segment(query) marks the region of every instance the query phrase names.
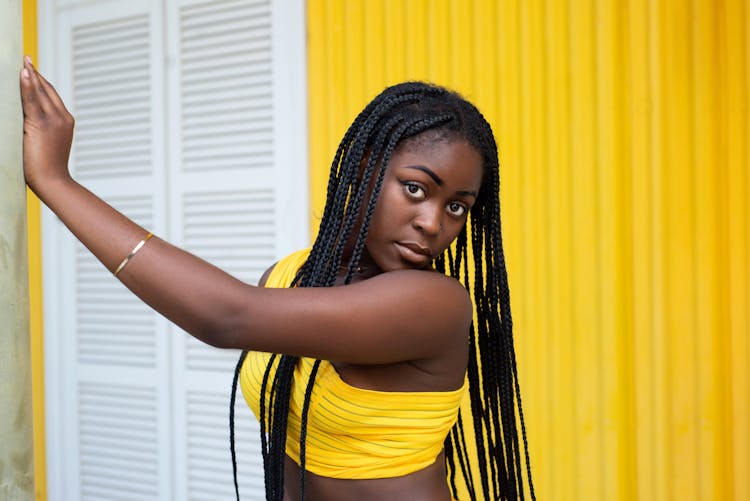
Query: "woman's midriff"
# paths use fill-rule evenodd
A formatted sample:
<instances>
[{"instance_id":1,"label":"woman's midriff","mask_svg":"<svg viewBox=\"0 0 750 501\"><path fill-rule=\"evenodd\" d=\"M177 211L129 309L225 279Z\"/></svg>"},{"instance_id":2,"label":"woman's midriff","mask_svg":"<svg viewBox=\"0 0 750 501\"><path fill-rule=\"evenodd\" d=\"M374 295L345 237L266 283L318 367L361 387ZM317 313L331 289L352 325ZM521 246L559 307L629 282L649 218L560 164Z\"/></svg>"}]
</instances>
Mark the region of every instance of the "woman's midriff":
<instances>
[{"instance_id":1,"label":"woman's midriff","mask_svg":"<svg viewBox=\"0 0 750 501\"><path fill-rule=\"evenodd\" d=\"M448 501L452 499L447 483L444 454L442 451L433 464L419 471L399 477L379 479L351 480L322 477L309 472L305 473L305 501L381 501L385 499L396 501L402 500L417 501ZM285 471L285 501L298 501L300 497L300 467L290 458L286 456Z\"/></svg>"}]
</instances>

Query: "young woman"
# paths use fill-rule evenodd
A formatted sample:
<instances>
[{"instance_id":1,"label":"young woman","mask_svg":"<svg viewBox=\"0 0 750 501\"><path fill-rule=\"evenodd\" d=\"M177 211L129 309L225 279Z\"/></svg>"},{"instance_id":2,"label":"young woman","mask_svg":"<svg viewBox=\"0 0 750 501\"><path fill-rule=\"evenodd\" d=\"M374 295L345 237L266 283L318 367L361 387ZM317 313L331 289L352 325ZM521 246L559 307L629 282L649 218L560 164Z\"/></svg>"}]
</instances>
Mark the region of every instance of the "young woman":
<instances>
[{"instance_id":1,"label":"young woman","mask_svg":"<svg viewBox=\"0 0 750 501\"><path fill-rule=\"evenodd\" d=\"M24 115L24 171L29 187L109 270L140 298L190 334L215 347L244 349L234 378L260 422L267 498L322 500L450 500L464 483L472 499L523 499L526 492L534 499L513 345L508 287L500 233L497 150L490 126L475 107L455 93L433 85L411 82L387 88L360 113L345 135L334 157L319 235L312 247L283 259L265 272L259 287L247 285L202 260L154 237L71 179L67 166L74 121L55 91L26 58L20 78ZM470 405L459 412L461 400L468 391Z\"/></svg>"}]
</instances>

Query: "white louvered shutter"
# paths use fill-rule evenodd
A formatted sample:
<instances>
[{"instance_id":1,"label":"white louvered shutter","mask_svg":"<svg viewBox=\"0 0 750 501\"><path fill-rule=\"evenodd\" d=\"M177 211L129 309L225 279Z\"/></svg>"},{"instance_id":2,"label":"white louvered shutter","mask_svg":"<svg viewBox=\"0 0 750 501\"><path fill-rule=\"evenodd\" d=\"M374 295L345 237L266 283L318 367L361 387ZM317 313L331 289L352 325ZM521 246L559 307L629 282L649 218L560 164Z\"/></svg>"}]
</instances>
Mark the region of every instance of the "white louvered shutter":
<instances>
[{"instance_id":1,"label":"white louvered shutter","mask_svg":"<svg viewBox=\"0 0 750 501\"><path fill-rule=\"evenodd\" d=\"M184 0L170 4L167 15L170 28L167 39L170 67L171 109L176 111L170 118L171 165L170 170L171 229L176 242L246 282L255 284L262 273L275 259L275 214L272 44L270 0L195 1ZM176 426L188 438L182 451L179 438L176 443L176 474L185 490L176 492L177 498L194 500L231 499L233 488L228 451L228 406L231 374L240 352L218 350L202 344L181 332L176 332L173 371ZM238 475L242 496L248 499L263 499L263 484L258 427L240 394L236 409Z\"/></svg>"},{"instance_id":2,"label":"white louvered shutter","mask_svg":"<svg viewBox=\"0 0 750 501\"><path fill-rule=\"evenodd\" d=\"M58 399L61 433L49 443L50 462L60 463L50 471L50 499L100 500L105 499L161 500L169 496L169 466L171 443L169 420L169 345L165 322L118 283L90 253L66 233L59 230L57 259L46 266L46 272L64 271L59 281L59 322L45 322L46 337L56 341L47 345L48 355L58 357L59 376L48 380ZM158 55L162 50L158 27L162 22L159 5L145 0L129 0L62 9L57 24L58 87L76 118L76 136L70 164L74 177L131 218L157 233L165 231L164 176L164 117Z\"/></svg>"},{"instance_id":3,"label":"white louvered shutter","mask_svg":"<svg viewBox=\"0 0 750 501\"><path fill-rule=\"evenodd\" d=\"M55 83L76 117L76 136L70 164L77 179L138 223L247 282L255 284L263 271L280 257L307 244L307 156L305 147L304 8L303 0L227 0L201 1L95 0L84 2L40 0L40 12L58 12L48 17L49 30L42 30L41 50L55 60ZM44 223L46 385L49 500L134 499L212 500L234 498L228 439L228 406L232 372L239 352L218 350L199 343L157 315L121 286L48 212ZM263 483L257 424L238 391L236 418L238 468L243 500L263 499ZM45 46L46 33L56 33Z\"/></svg>"}]
</instances>

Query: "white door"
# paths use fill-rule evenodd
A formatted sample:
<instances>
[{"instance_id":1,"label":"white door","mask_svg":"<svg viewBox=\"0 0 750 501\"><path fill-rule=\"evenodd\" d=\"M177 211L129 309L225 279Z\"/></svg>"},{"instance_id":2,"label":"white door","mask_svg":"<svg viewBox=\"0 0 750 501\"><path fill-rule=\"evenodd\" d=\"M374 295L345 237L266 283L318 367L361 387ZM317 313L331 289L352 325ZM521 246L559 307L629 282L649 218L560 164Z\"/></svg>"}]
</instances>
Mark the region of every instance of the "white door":
<instances>
[{"instance_id":1,"label":"white door","mask_svg":"<svg viewBox=\"0 0 750 501\"><path fill-rule=\"evenodd\" d=\"M291 250L307 245L307 155L305 143L304 6L301 0L276 1L264 0L171 1L127 0L68 2L40 1L40 62L76 116L76 137L70 165L75 177L98 195L156 234L204 258L248 283L255 283L264 269ZM44 262L47 447L49 499L228 499L233 497L228 438L228 403L232 372L238 353L218 350L200 344L150 310L118 283L47 211L44 216ZM240 396L237 407L238 461L242 499L263 499L258 429Z\"/></svg>"}]
</instances>

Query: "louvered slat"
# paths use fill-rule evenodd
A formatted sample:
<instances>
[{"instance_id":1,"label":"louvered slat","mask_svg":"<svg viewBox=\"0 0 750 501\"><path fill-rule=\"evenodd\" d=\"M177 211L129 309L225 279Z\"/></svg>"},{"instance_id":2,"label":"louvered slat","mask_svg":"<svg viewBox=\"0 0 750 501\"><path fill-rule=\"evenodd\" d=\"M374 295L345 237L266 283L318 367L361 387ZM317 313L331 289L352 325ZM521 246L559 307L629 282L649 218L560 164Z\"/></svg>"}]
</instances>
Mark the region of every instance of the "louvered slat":
<instances>
[{"instance_id":1,"label":"louvered slat","mask_svg":"<svg viewBox=\"0 0 750 501\"><path fill-rule=\"evenodd\" d=\"M157 451L158 435L156 426L157 396L154 388L81 382L78 387L79 409L79 431L81 500L96 499L137 500L158 499Z\"/></svg>"},{"instance_id":2,"label":"louvered slat","mask_svg":"<svg viewBox=\"0 0 750 501\"><path fill-rule=\"evenodd\" d=\"M187 425L188 435L187 451L188 485L189 500L233 499L232 471L229 452L226 445L228 440L228 390L217 395L215 392L189 391L187 397L188 421ZM256 420L239 393L235 408L236 446L238 469L238 479L243 499L264 499L263 479L250 474L263 469L260 457L259 430Z\"/></svg>"},{"instance_id":3,"label":"louvered slat","mask_svg":"<svg viewBox=\"0 0 750 501\"><path fill-rule=\"evenodd\" d=\"M183 237L185 246L231 274L247 282L255 282L274 259L274 219L273 192L269 189L260 189L210 193L185 193L183 200Z\"/></svg>"},{"instance_id":4,"label":"louvered slat","mask_svg":"<svg viewBox=\"0 0 750 501\"><path fill-rule=\"evenodd\" d=\"M266 1L232 1L228 2L211 2L185 6L180 9L180 46L182 109L182 168L186 173L231 168L271 167L273 158L271 83L271 30L270 4ZM217 118L236 127L225 127L217 134Z\"/></svg>"},{"instance_id":5,"label":"louvered slat","mask_svg":"<svg viewBox=\"0 0 750 501\"><path fill-rule=\"evenodd\" d=\"M72 38L73 62L73 98L78 132L74 154L74 170L82 180L120 176L146 174L151 170L151 137L148 16L140 15L107 22L79 26L73 29Z\"/></svg>"},{"instance_id":6,"label":"louvered slat","mask_svg":"<svg viewBox=\"0 0 750 501\"><path fill-rule=\"evenodd\" d=\"M232 191L213 193L188 193L184 195L183 206L184 241L187 249L203 257L233 275L249 283L256 283L261 274L274 260L274 215L272 190L254 190ZM205 345L189 337L186 341L187 369L230 373L238 354L233 351L219 350Z\"/></svg>"}]
</instances>

